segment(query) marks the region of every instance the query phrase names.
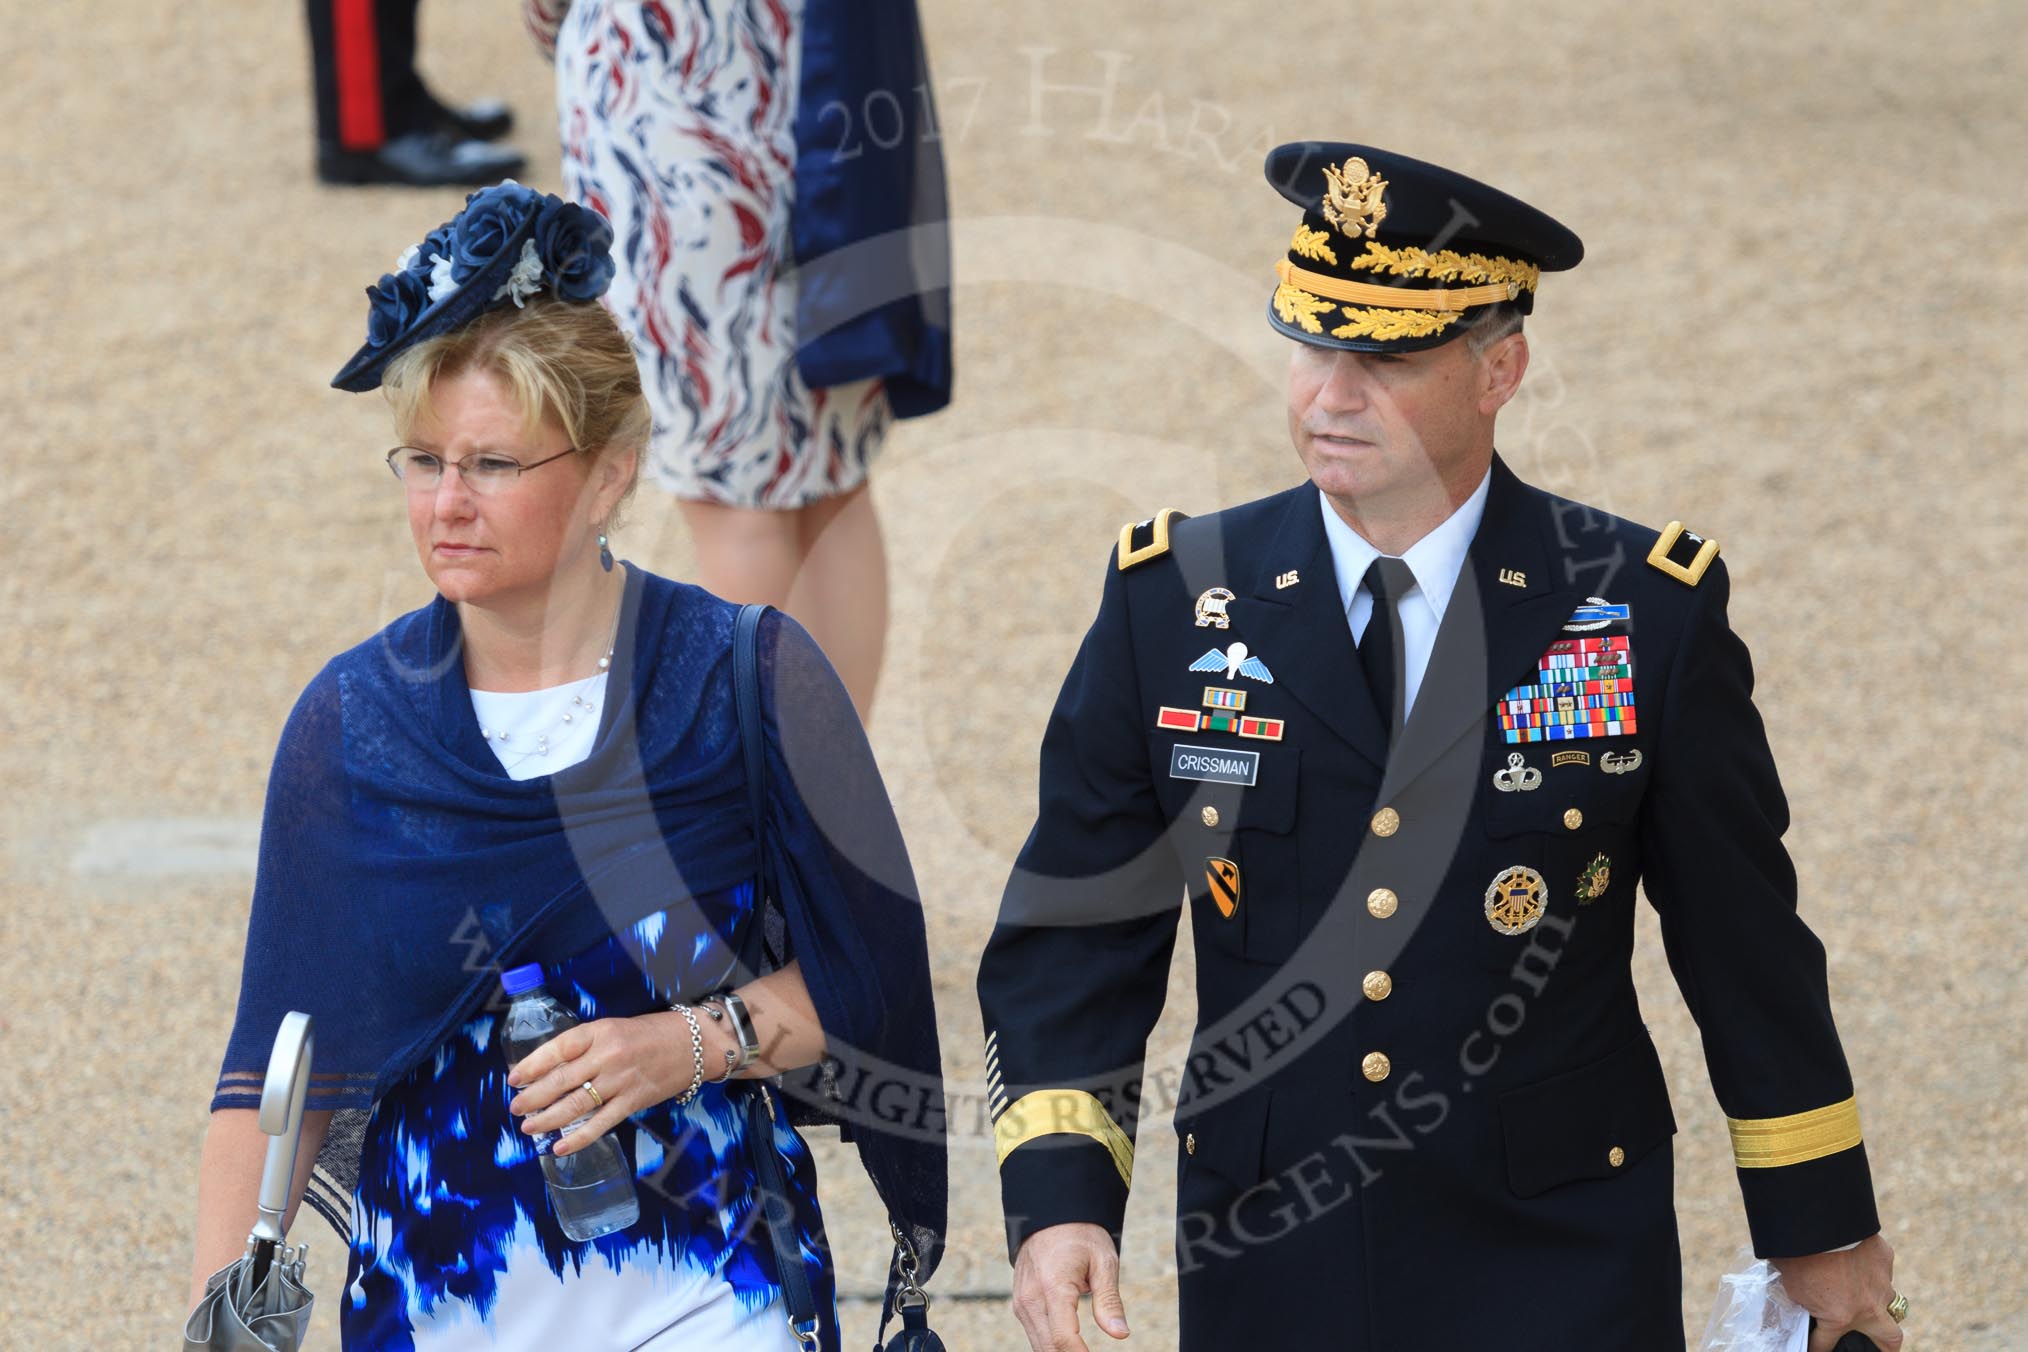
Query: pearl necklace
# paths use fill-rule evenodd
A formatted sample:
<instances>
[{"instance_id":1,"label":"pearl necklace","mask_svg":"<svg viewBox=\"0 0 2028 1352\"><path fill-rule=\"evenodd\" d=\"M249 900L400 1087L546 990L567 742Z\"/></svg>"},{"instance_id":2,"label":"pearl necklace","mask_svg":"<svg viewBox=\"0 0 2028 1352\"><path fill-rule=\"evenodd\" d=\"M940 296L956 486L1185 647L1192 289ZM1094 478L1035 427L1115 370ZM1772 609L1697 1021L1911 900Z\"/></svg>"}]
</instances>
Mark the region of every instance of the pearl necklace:
<instances>
[{"instance_id":1,"label":"pearl necklace","mask_svg":"<svg viewBox=\"0 0 2028 1352\"><path fill-rule=\"evenodd\" d=\"M596 713L596 703L584 698L584 693L594 683L607 676L616 647L617 635L624 607L624 590L621 605L616 609L607 652L598 660L596 673L582 680L563 714L537 735L534 749L521 753L509 768L517 767L534 756L547 756L550 749L549 738L563 727L574 724L579 715L589 718ZM503 748L512 738L509 730L493 730L481 725L482 739L499 742Z\"/></svg>"},{"instance_id":2,"label":"pearl necklace","mask_svg":"<svg viewBox=\"0 0 2028 1352\"><path fill-rule=\"evenodd\" d=\"M537 755L546 756L550 749L550 737L567 725L572 725L580 714L588 719L597 712L596 702L583 697L590 685L608 674L613 653L611 648L598 662L599 672L581 681L577 692L573 694L571 703L558 719L537 735L533 749L521 753L512 764L516 766ZM484 739L499 742L504 748L511 740L511 731L489 729L481 725L480 730Z\"/></svg>"}]
</instances>

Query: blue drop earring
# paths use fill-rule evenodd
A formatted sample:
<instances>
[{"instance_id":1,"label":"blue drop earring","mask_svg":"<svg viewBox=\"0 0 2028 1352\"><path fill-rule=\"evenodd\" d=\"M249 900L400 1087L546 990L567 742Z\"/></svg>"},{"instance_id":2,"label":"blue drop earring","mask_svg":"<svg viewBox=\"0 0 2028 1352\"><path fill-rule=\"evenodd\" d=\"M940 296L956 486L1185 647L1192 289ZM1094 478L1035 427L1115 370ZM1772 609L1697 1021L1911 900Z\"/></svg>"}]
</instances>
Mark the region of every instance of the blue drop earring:
<instances>
[{"instance_id":1,"label":"blue drop earring","mask_svg":"<svg viewBox=\"0 0 2028 1352\"><path fill-rule=\"evenodd\" d=\"M608 537L602 532L597 538L600 551L600 564L604 570L610 572L614 566L614 560L608 545Z\"/></svg>"}]
</instances>

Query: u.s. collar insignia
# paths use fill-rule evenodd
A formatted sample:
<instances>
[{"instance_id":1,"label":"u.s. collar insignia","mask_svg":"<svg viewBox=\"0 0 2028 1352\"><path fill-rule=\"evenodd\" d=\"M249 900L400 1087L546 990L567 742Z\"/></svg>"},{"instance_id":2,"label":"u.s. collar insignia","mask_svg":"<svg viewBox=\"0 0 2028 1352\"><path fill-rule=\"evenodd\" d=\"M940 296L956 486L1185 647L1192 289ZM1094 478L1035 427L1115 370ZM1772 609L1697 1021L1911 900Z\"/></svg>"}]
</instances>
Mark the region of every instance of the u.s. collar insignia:
<instances>
[{"instance_id":1,"label":"u.s. collar insignia","mask_svg":"<svg viewBox=\"0 0 2028 1352\"><path fill-rule=\"evenodd\" d=\"M1209 857L1206 861L1206 879L1210 894L1221 916L1230 919L1235 913L1240 899L1241 877L1239 868L1233 861L1219 857Z\"/></svg>"},{"instance_id":2,"label":"u.s. collar insignia","mask_svg":"<svg viewBox=\"0 0 2028 1352\"><path fill-rule=\"evenodd\" d=\"M1296 585L1299 581L1299 571L1292 569L1277 575L1275 579L1275 586L1278 590L1287 588Z\"/></svg>"},{"instance_id":3,"label":"u.s. collar insignia","mask_svg":"<svg viewBox=\"0 0 2028 1352\"><path fill-rule=\"evenodd\" d=\"M1638 768L1642 762L1642 753L1638 748L1625 753L1607 752L1600 757L1600 767L1603 772L1609 774L1621 774L1630 773Z\"/></svg>"},{"instance_id":4,"label":"u.s. collar insignia","mask_svg":"<svg viewBox=\"0 0 2028 1352\"><path fill-rule=\"evenodd\" d=\"M1193 672L1221 671L1226 679L1243 676L1269 684L1274 683L1274 677L1261 659L1250 655L1245 643L1235 642L1222 651L1214 647L1191 664L1189 670Z\"/></svg>"},{"instance_id":5,"label":"u.s. collar insignia","mask_svg":"<svg viewBox=\"0 0 2028 1352\"><path fill-rule=\"evenodd\" d=\"M1493 779L1494 786L1501 792L1524 792L1536 790L1542 782L1542 773L1539 769L1527 766L1523 754L1517 752L1508 754L1506 768L1495 772Z\"/></svg>"},{"instance_id":6,"label":"u.s. collar insignia","mask_svg":"<svg viewBox=\"0 0 2028 1352\"><path fill-rule=\"evenodd\" d=\"M1195 603L1195 627L1210 627L1228 630L1230 622L1226 607L1236 597L1233 592L1223 587L1213 587L1200 594Z\"/></svg>"},{"instance_id":7,"label":"u.s. collar insignia","mask_svg":"<svg viewBox=\"0 0 2028 1352\"><path fill-rule=\"evenodd\" d=\"M1587 903L1603 896L1610 886L1610 862L1606 854L1600 853L1584 868L1577 881L1577 893L1580 903Z\"/></svg>"},{"instance_id":8,"label":"u.s. collar insignia","mask_svg":"<svg viewBox=\"0 0 2028 1352\"><path fill-rule=\"evenodd\" d=\"M1490 925L1502 934L1517 935L1532 929L1544 914L1546 889L1542 876L1534 869L1524 866L1513 866L1501 872L1488 887L1485 894L1485 915Z\"/></svg>"},{"instance_id":9,"label":"u.s. collar insignia","mask_svg":"<svg viewBox=\"0 0 2028 1352\"><path fill-rule=\"evenodd\" d=\"M1588 597L1585 604L1578 607L1570 619L1562 627L1565 632L1585 632L1604 628L1614 623L1629 621L1631 608L1629 603L1609 603L1603 597Z\"/></svg>"}]
</instances>

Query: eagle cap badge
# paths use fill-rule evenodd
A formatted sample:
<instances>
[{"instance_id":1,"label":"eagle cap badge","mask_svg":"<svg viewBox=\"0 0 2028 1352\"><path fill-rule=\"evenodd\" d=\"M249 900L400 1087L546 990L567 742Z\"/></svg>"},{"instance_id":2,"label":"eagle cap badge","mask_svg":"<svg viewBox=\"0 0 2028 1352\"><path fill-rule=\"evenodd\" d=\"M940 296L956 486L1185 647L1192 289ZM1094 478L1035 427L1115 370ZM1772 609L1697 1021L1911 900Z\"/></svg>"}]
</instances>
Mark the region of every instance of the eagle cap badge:
<instances>
[{"instance_id":1,"label":"eagle cap badge","mask_svg":"<svg viewBox=\"0 0 2028 1352\"><path fill-rule=\"evenodd\" d=\"M1377 173L1371 172L1364 158L1352 157L1341 166L1326 165L1323 171L1328 184L1321 210L1326 220L1349 238L1374 238L1377 228L1388 213L1383 197L1388 184Z\"/></svg>"}]
</instances>

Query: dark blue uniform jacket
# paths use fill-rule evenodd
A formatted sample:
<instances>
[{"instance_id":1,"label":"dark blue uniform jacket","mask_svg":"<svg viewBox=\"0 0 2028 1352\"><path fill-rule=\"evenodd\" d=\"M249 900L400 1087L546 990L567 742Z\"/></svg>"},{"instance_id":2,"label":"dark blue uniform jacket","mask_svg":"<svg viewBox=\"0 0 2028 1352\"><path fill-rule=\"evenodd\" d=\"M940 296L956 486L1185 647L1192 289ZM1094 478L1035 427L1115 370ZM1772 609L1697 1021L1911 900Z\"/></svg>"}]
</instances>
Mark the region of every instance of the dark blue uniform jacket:
<instances>
[{"instance_id":1,"label":"dark blue uniform jacket","mask_svg":"<svg viewBox=\"0 0 2028 1352\"><path fill-rule=\"evenodd\" d=\"M1185 1349L1264 1334L1335 1348L1680 1348L1680 1264L1672 1201L1672 1107L1629 971L1637 890L1657 909L1671 969L1700 1029L1712 1085L1731 1126L1752 1242L1762 1256L1817 1253L1878 1230L1851 1080L1832 1021L1822 947L1798 915L1795 873L1781 841L1789 813L1757 710L1748 651L1727 623L1728 576L1712 545L1677 528L1663 534L1524 485L1496 457L1484 517L1447 607L1414 708L1391 753L1342 608L1316 491L1309 485L1195 520L1171 515L1129 529L1043 737L1038 818L1010 881L978 978L1010 1242L1066 1220L1120 1229L1140 1119L1172 1116L1179 1141L1177 1262ZM1143 1068L1183 910L1194 935L1199 1026L1184 1064Z\"/></svg>"}]
</instances>

